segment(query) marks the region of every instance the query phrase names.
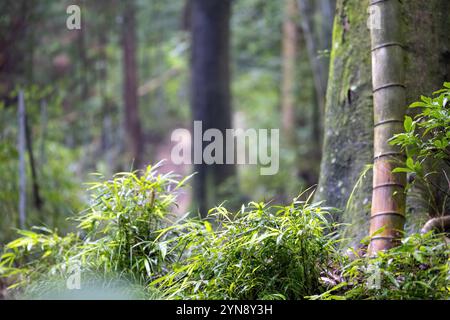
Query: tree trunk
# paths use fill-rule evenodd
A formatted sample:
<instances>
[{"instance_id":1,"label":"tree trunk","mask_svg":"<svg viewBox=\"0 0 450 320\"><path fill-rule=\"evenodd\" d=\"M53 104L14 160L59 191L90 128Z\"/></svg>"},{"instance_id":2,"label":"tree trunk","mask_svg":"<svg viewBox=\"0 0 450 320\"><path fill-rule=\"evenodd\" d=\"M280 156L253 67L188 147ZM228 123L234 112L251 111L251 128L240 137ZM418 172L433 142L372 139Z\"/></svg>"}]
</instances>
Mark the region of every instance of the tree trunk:
<instances>
[{"instance_id":1,"label":"tree trunk","mask_svg":"<svg viewBox=\"0 0 450 320\"><path fill-rule=\"evenodd\" d=\"M143 165L142 161L143 145L144 143L141 128L138 105L137 85L138 79L137 75L136 54L136 41L135 2L133 0L128 2L124 5L122 34L123 56L124 80L123 89L125 108L125 122L126 144L130 155L134 161L134 167L139 169Z\"/></svg>"},{"instance_id":2,"label":"tree trunk","mask_svg":"<svg viewBox=\"0 0 450 320\"><path fill-rule=\"evenodd\" d=\"M344 229L344 236L360 239L366 235L366 230L362 230L367 224L370 212L371 187L368 179L353 193L352 200L346 210L347 201L357 181L367 164L372 163L373 151L373 119L371 73L370 35L366 25L368 1L354 0L340 0L337 4L337 10L334 25L333 37L324 124L324 131L323 154L321 165L321 171L315 200L326 200L326 204L344 210L339 221L350 223Z\"/></svg>"},{"instance_id":3,"label":"tree trunk","mask_svg":"<svg viewBox=\"0 0 450 320\"><path fill-rule=\"evenodd\" d=\"M404 76L404 56L401 13L399 0L389 0L381 2L377 0L371 0L370 8L371 14L372 70L373 97L374 109L374 155L372 203L370 225L371 242L369 249L372 254L382 250L386 250L397 244L399 239L402 235L405 219L405 196L406 174L391 172L395 167L400 166L404 156L397 146L389 145L389 139L395 135L403 131L403 120L405 115L406 107Z\"/></svg>"},{"instance_id":4,"label":"tree trunk","mask_svg":"<svg viewBox=\"0 0 450 320\"><path fill-rule=\"evenodd\" d=\"M370 170L352 194L352 191L366 165L373 162L373 99L372 94L370 33L367 27L367 9L369 4L369 0L338 0L333 33L333 45L331 55L329 79L326 104L323 153L320 178L316 200L326 200L326 204L343 210L339 220L350 225L344 227L343 235L351 240L352 244L357 244L366 234L370 222L371 176ZM418 99L421 94L428 95L442 86L443 82L450 77L450 38L448 33L450 2L438 0L423 1L411 0L402 2L401 9L405 50L405 71L406 79L406 105ZM419 208L407 195L407 223L405 227L407 231L418 231L427 219L425 215L426 209ZM351 192L352 197L347 205Z\"/></svg>"},{"instance_id":5,"label":"tree trunk","mask_svg":"<svg viewBox=\"0 0 450 320\"><path fill-rule=\"evenodd\" d=\"M26 164L25 160L26 150L26 114L24 92L20 89L18 97L18 143L19 165L19 206L18 210L19 214L19 225L21 229L25 228L26 218Z\"/></svg>"},{"instance_id":6,"label":"tree trunk","mask_svg":"<svg viewBox=\"0 0 450 320\"><path fill-rule=\"evenodd\" d=\"M202 121L203 131L213 127L220 130L225 138L225 130L232 127L231 123L229 53L229 27L231 11L231 0L192 0L191 7L192 54L191 61L191 75L192 79L191 98L192 117L194 121ZM222 195L218 191L223 183L234 175L234 165L218 164L207 165L203 163L194 165L194 169L197 173L194 177L194 200L198 206L201 215L205 216L210 205L218 204ZM203 151L204 144L201 149Z\"/></svg>"},{"instance_id":7,"label":"tree trunk","mask_svg":"<svg viewBox=\"0 0 450 320\"><path fill-rule=\"evenodd\" d=\"M29 123L27 114L25 112L25 122L26 144L26 148L28 152L29 162L32 181L32 185L34 205L36 209L41 209L42 205L43 205L43 201L40 195L40 191L37 173L36 167L36 163L33 150L33 144L31 128Z\"/></svg>"},{"instance_id":8,"label":"tree trunk","mask_svg":"<svg viewBox=\"0 0 450 320\"><path fill-rule=\"evenodd\" d=\"M296 0L285 0L282 47L283 45L282 56L282 94L282 126L286 140L293 146L295 133L295 114L296 64L298 49L297 11Z\"/></svg>"},{"instance_id":9,"label":"tree trunk","mask_svg":"<svg viewBox=\"0 0 450 320\"><path fill-rule=\"evenodd\" d=\"M329 58L321 56L321 51L326 51L331 48L333 20L336 2L335 0L298 0L298 6L300 10L301 21L301 27L305 37L310 61L312 66L317 98L319 105L320 114L324 113L326 91L327 87L329 68ZM320 16L319 22L315 21L315 16Z\"/></svg>"},{"instance_id":10,"label":"tree trunk","mask_svg":"<svg viewBox=\"0 0 450 320\"><path fill-rule=\"evenodd\" d=\"M0 12L2 12L2 18L0 22L0 102L4 102L6 106L16 106L16 98L11 94L17 84L24 85L29 75L31 60L31 55L29 51L30 41L30 23L32 20L32 8L33 4L29 1L21 0L15 1L2 1L0 5Z\"/></svg>"}]
</instances>

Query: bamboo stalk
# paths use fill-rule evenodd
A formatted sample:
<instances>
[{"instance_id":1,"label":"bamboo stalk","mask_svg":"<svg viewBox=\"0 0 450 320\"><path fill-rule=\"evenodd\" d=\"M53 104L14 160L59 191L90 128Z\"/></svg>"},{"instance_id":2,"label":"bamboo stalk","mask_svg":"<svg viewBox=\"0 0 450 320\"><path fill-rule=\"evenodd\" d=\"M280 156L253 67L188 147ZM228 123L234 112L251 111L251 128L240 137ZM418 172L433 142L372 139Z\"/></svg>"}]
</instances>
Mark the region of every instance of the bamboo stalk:
<instances>
[{"instance_id":1,"label":"bamboo stalk","mask_svg":"<svg viewBox=\"0 0 450 320\"><path fill-rule=\"evenodd\" d=\"M371 27L373 99L374 105L374 169L370 229L371 241L368 253L373 254L380 250L386 250L396 245L402 233L405 219L405 193L406 175L402 173L393 173L392 171L404 157L397 146L390 145L388 141L394 134L399 133L403 130L403 121L405 113L406 99L404 80L404 51L402 43L402 35L400 13L401 5L398 0L371 0L370 4L372 13L380 20Z\"/></svg>"}]
</instances>

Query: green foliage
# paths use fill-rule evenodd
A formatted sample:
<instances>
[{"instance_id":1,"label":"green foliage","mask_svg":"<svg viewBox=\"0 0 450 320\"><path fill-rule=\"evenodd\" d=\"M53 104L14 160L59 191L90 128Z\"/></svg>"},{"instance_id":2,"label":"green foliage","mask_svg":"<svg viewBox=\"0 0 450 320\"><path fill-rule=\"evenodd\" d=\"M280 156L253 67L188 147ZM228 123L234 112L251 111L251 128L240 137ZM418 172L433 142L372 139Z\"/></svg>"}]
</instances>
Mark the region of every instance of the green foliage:
<instances>
[{"instance_id":1,"label":"green foliage","mask_svg":"<svg viewBox=\"0 0 450 320\"><path fill-rule=\"evenodd\" d=\"M450 299L450 264L449 259L450 249L442 236L428 233L423 235L419 234L414 234L404 239L401 245L385 252L381 251L374 257L358 257L342 267L339 283L330 290L321 295L312 297L316 299L367 299L384 300L391 299L395 300L414 299Z\"/></svg>"},{"instance_id":2,"label":"green foliage","mask_svg":"<svg viewBox=\"0 0 450 320\"><path fill-rule=\"evenodd\" d=\"M450 166L450 152L449 148L450 134L450 111L449 107L450 91L450 83L444 83L444 88L435 92L433 97L428 97L422 96L421 101L412 103L409 107L410 109L420 108L420 112L413 118L406 115L404 123L405 132L395 135L389 143L399 146L406 152L407 158L403 166L394 169L394 172L406 172L415 178L414 181L419 182L426 188L428 197L434 200L436 190L447 198L448 194L448 184L445 188L436 181L440 179L448 182L448 176L444 168ZM438 203L434 201L435 207ZM439 207L434 209L438 211Z\"/></svg>"},{"instance_id":3,"label":"green foliage","mask_svg":"<svg viewBox=\"0 0 450 320\"><path fill-rule=\"evenodd\" d=\"M407 153L408 157L405 168L399 168L395 171L402 172L414 172L421 175L422 165L423 161L428 158L450 160L450 154L448 150L450 137L450 111L449 107L450 91L450 83L445 83L444 88L434 93L435 98L422 96L420 102L411 103L410 108L422 108L421 112L413 118L406 116L404 123L405 132L394 136L391 143L402 147Z\"/></svg>"},{"instance_id":4,"label":"green foliage","mask_svg":"<svg viewBox=\"0 0 450 320\"><path fill-rule=\"evenodd\" d=\"M0 261L1 275L15 281L14 287L25 289L24 294L32 297L39 293L50 295L63 291L67 272L73 265L79 265L85 278L102 283L113 277L147 286L147 292L153 296L158 295L155 286L167 298L250 299L300 299L323 290L319 275L334 256L334 226L327 221L328 210L297 199L288 207L272 206L261 203L251 203L234 215L221 206L212 210L210 217L217 225L215 230L210 222L191 219L174 222L169 219L169 214L176 199L176 189L183 185L185 179L179 183L170 175L158 175L155 167L150 167L141 176L136 173L119 173L111 180L91 184L92 199L90 208L75 219L78 223L78 233L70 233L63 237L45 228L37 228L33 231L19 231L21 237L7 244Z\"/></svg>"},{"instance_id":5,"label":"green foliage","mask_svg":"<svg viewBox=\"0 0 450 320\"><path fill-rule=\"evenodd\" d=\"M20 295L16 295L15 298L20 299L61 300L114 300L118 299L123 300L130 300L144 299L153 300L158 299L162 296L156 289L152 289L130 280L113 274L87 274L83 273L80 278L81 282L80 288L76 290L71 290L67 288L67 278L60 275L45 275L29 284Z\"/></svg>"},{"instance_id":6,"label":"green foliage","mask_svg":"<svg viewBox=\"0 0 450 320\"><path fill-rule=\"evenodd\" d=\"M32 228L37 232L25 230L19 230L18 233L21 237L17 238L6 245L4 252L0 259L0 276L5 278L8 277L14 280L12 288L25 286L31 282L40 278L42 274L56 275L60 273L64 270L75 247L79 240L76 234L70 233L63 237L52 231L45 228L36 228Z\"/></svg>"},{"instance_id":7,"label":"green foliage","mask_svg":"<svg viewBox=\"0 0 450 320\"><path fill-rule=\"evenodd\" d=\"M170 174L162 175L158 174L155 167L149 166L145 172L121 173L115 175L113 179L91 184L92 200L90 208L75 219L78 223L78 234L71 233L62 237L55 232L39 227L38 232L19 230L21 237L7 244L0 260L1 277L13 277L16 281L15 286L22 287L48 276L64 277L69 267L75 263L80 265L83 271L92 274L100 273L106 275L112 274L129 279L140 284L144 284L163 271L166 263L171 261L171 257L164 246L155 242L157 235L156 231L170 224L169 213L176 199L176 191L186 180L179 182Z\"/></svg>"},{"instance_id":8,"label":"green foliage","mask_svg":"<svg viewBox=\"0 0 450 320\"><path fill-rule=\"evenodd\" d=\"M218 224L216 232L209 222L191 220L181 224L172 226L162 232L162 235L175 229L183 233L178 238L171 237L165 242L175 250L180 250L185 258L174 264L171 272L153 282L169 298L200 299L301 299L305 296L323 290L318 276L334 255L333 225L327 221L327 210L318 206L295 200L291 205L283 207L251 202L247 207L243 206L239 212L232 214L222 207L217 207L210 211L210 215Z\"/></svg>"},{"instance_id":9,"label":"green foliage","mask_svg":"<svg viewBox=\"0 0 450 320\"><path fill-rule=\"evenodd\" d=\"M90 265L90 269L97 270L105 269L112 272L130 274L142 283L162 272L164 265L163 260L170 261L170 257L166 253L164 246L154 242L157 236L157 231L170 223L170 216L171 206L175 205L176 191L184 182L179 182L170 174L161 175L156 172L158 165L154 167L149 166L143 175L139 176L137 172L116 174L113 180L92 184L91 189L94 193L92 204L87 213L78 218L79 223L78 227L86 233L82 252L84 263Z\"/></svg>"},{"instance_id":10,"label":"green foliage","mask_svg":"<svg viewBox=\"0 0 450 320\"><path fill-rule=\"evenodd\" d=\"M178 182L171 174L159 175L156 167L149 166L145 172L118 173L111 179L89 184L92 196L90 207L75 218L78 232L63 236L46 228L34 228L30 231L19 230L20 237L7 244L0 259L0 278L7 278L17 298L49 298L56 297L77 298L66 289L66 282L73 267L78 266L81 273L82 288L84 297L99 298L99 294L105 294L104 298L231 299L442 299L450 298L449 275L449 247L441 237L430 233L423 235L415 234L403 240L402 245L372 257L361 257L351 260L337 251L336 224L331 222L330 209L301 200L302 194L286 207L252 202L234 214L221 206L211 209L208 220L186 219L188 215L175 222L169 214L176 201L177 190L187 179ZM368 282L376 284L379 278L379 286L367 286Z\"/></svg>"}]
</instances>

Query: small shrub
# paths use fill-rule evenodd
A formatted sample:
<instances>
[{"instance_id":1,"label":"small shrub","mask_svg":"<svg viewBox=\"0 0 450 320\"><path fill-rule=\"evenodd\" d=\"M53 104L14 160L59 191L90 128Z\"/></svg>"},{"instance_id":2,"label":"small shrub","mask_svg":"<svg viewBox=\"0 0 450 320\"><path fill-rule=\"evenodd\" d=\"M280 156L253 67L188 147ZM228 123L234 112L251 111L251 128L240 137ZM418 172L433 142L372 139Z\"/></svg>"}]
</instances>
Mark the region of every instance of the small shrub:
<instances>
[{"instance_id":1,"label":"small shrub","mask_svg":"<svg viewBox=\"0 0 450 320\"><path fill-rule=\"evenodd\" d=\"M215 232L209 222L191 220L164 230L161 235L177 230L181 234L178 238L171 237L166 240L167 246L179 252L180 261L174 264L171 272L153 282L169 298L198 299L302 299L304 296L319 292L324 288L319 280L321 272L335 253L333 226L326 219L328 212L324 208L295 200L290 206L282 207L253 202L244 207L236 214L232 214L222 207L211 210L210 217L219 223Z\"/></svg>"},{"instance_id":2,"label":"small shrub","mask_svg":"<svg viewBox=\"0 0 450 320\"><path fill-rule=\"evenodd\" d=\"M14 287L22 288L50 276L56 279L67 278L67 270L75 263L81 266L82 274L89 275L101 274L126 278L136 283L144 285L166 270L166 264L173 260L164 246L154 241L158 235L156 231L170 224L170 211L176 200L176 191L186 180L179 182L171 174L161 175L157 173L157 167L149 166L145 172L121 173L115 175L113 179L91 184L92 199L90 207L76 218L78 231L62 237L57 232L42 228L35 228L31 231L23 230L18 231L21 237L7 244L0 260L0 277L15 279Z\"/></svg>"},{"instance_id":3,"label":"small shrub","mask_svg":"<svg viewBox=\"0 0 450 320\"><path fill-rule=\"evenodd\" d=\"M413 118L406 116L404 122L404 126L405 132L395 135L389 143L399 146L406 152L407 158L403 167L396 168L393 172L405 172L409 174L412 182L409 187L415 185L424 193L423 197L434 212L430 212L431 216L445 214L445 210L447 199L450 195L449 187L450 145L450 82L444 83L444 88L435 92L433 97L422 96L420 101L412 103L408 108L415 109L419 108L420 112Z\"/></svg>"},{"instance_id":4,"label":"small shrub","mask_svg":"<svg viewBox=\"0 0 450 320\"><path fill-rule=\"evenodd\" d=\"M358 257L342 267L340 283L324 294L312 297L316 299L362 299L385 300L428 299L450 299L450 268L449 261L450 249L441 235L428 234L414 234L404 239L401 245L385 252L381 251L374 257Z\"/></svg>"}]
</instances>

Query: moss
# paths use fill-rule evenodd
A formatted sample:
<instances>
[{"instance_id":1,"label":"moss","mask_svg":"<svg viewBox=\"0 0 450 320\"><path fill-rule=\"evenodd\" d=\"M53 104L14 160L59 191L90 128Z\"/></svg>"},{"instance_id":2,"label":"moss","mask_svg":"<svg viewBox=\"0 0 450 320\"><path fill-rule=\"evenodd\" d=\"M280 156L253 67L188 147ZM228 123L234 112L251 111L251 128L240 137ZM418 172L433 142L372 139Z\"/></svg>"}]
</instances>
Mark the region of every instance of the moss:
<instances>
[{"instance_id":1,"label":"moss","mask_svg":"<svg viewBox=\"0 0 450 320\"><path fill-rule=\"evenodd\" d=\"M349 224L343 231L344 235L357 241L366 235L368 229L367 218L370 212L371 184L371 179L369 175L354 194L347 211L346 207L348 198L365 165L372 162L373 119L371 85L371 66L369 32L366 26L366 12L368 1L354 0L340 0L337 5L337 13L333 33L333 43L331 55L330 74L326 107L323 158L321 168L321 175L316 200L326 200L327 204L342 209L342 213L338 216L340 222Z\"/></svg>"}]
</instances>

